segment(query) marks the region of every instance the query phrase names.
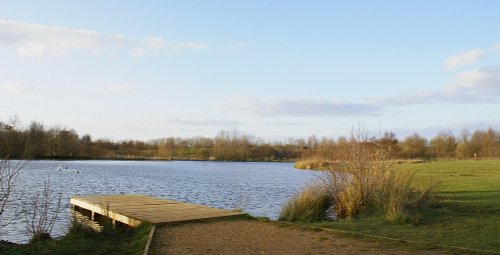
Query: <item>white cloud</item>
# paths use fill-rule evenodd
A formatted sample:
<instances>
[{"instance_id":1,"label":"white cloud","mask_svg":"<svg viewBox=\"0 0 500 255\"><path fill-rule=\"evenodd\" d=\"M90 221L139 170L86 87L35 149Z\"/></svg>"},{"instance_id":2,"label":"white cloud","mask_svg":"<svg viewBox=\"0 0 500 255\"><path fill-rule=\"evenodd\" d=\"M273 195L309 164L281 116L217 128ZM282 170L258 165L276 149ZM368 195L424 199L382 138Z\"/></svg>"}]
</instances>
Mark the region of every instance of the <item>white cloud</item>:
<instances>
[{"instance_id":1,"label":"white cloud","mask_svg":"<svg viewBox=\"0 0 500 255\"><path fill-rule=\"evenodd\" d=\"M6 83L1 86L0 87L0 92L2 92L11 95L22 95L32 93L37 91L40 90L34 87L23 85L15 83Z\"/></svg>"},{"instance_id":2,"label":"white cloud","mask_svg":"<svg viewBox=\"0 0 500 255\"><path fill-rule=\"evenodd\" d=\"M107 48L114 48L119 47L125 49L133 56L144 56L147 51L172 50L203 49L209 46L203 43L183 42L171 42L159 37L153 37L141 39L133 38L117 35L111 35L103 34L93 30L71 29L39 25L37 24L0 20L0 47L16 47L18 55L40 57L52 53L59 53L77 49L92 51L98 51Z\"/></svg>"},{"instance_id":3,"label":"white cloud","mask_svg":"<svg viewBox=\"0 0 500 255\"><path fill-rule=\"evenodd\" d=\"M271 99L263 100L248 100L236 99L236 103L239 109L244 113L251 115L271 117L290 116L298 116L302 117L317 116L331 116L335 117L346 116L368 116L379 115L381 112L379 107L373 105L348 102L336 102L312 100L275 100Z\"/></svg>"},{"instance_id":4,"label":"white cloud","mask_svg":"<svg viewBox=\"0 0 500 255\"><path fill-rule=\"evenodd\" d=\"M473 49L466 52L460 53L461 54L452 55L446 59L444 65L445 69L450 70L458 68L472 63L486 56L486 51L482 49Z\"/></svg>"},{"instance_id":5,"label":"white cloud","mask_svg":"<svg viewBox=\"0 0 500 255\"><path fill-rule=\"evenodd\" d=\"M18 55L26 57L40 57L44 55L45 55L48 50L48 49L47 45L41 44L33 43L29 42L31 43L26 43L17 49L17 51Z\"/></svg>"},{"instance_id":6,"label":"white cloud","mask_svg":"<svg viewBox=\"0 0 500 255\"><path fill-rule=\"evenodd\" d=\"M367 99L370 104L385 106L392 105L405 105L431 103L445 102L452 103L498 103L500 96L500 66L493 66L460 73L457 74L453 83L441 90L426 91L410 94L394 96L383 98L377 98Z\"/></svg>"},{"instance_id":7,"label":"white cloud","mask_svg":"<svg viewBox=\"0 0 500 255\"><path fill-rule=\"evenodd\" d=\"M464 91L473 94L482 94L491 96L496 95L491 93L500 93L500 66L493 67L482 68L466 72L460 73L457 76L457 83L447 89L453 91Z\"/></svg>"}]
</instances>

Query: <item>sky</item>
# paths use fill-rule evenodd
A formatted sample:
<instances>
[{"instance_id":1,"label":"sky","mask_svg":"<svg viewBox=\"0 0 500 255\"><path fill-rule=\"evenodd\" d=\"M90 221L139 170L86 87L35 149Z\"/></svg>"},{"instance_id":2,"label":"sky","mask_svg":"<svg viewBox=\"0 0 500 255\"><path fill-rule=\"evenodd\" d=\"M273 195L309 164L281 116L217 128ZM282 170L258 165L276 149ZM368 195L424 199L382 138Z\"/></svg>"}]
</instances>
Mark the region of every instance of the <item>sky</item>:
<instances>
[{"instance_id":1,"label":"sky","mask_svg":"<svg viewBox=\"0 0 500 255\"><path fill-rule=\"evenodd\" d=\"M173 136L177 137L214 136L221 130L235 130L270 140L307 137L314 134L319 137L348 136L352 129L361 127L365 132L375 135L392 130L400 138L416 132L429 137L447 129L457 134L464 128L471 130L500 127L500 1L272 1L194 1L58 0L28 1L1 0L0 5L0 121L7 122L16 115L26 127L32 121L42 122L48 127L56 125L75 129L79 134L90 134L93 138L122 139L150 139Z\"/></svg>"}]
</instances>

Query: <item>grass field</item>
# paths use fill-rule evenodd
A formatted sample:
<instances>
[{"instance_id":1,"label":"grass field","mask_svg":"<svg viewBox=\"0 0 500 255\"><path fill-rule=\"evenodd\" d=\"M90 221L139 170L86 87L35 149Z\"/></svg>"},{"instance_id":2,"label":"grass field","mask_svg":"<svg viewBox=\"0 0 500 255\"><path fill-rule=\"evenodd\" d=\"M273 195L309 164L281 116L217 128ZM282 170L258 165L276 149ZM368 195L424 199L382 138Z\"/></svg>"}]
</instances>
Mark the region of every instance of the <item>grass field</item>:
<instances>
[{"instance_id":1,"label":"grass field","mask_svg":"<svg viewBox=\"0 0 500 255\"><path fill-rule=\"evenodd\" d=\"M416 171L416 181L421 185L437 182L439 186L436 187L437 201L433 207L423 215L422 220L413 224L400 224L383 220L379 218L360 217L332 222L313 223L313 225L337 229L351 232L389 237L431 244L462 247L487 252L500 253L500 160L460 161L437 161L429 163L411 164L402 164L397 167L402 171Z\"/></svg>"}]
</instances>

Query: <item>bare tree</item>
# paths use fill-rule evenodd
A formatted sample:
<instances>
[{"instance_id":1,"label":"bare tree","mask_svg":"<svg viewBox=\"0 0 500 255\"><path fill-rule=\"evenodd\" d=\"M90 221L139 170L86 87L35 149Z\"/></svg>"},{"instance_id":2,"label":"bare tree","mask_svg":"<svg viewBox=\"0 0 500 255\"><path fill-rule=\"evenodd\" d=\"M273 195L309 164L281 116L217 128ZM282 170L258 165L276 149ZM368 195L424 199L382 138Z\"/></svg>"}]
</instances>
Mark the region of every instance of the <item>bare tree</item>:
<instances>
[{"instance_id":1,"label":"bare tree","mask_svg":"<svg viewBox=\"0 0 500 255\"><path fill-rule=\"evenodd\" d=\"M28 235L31 236L32 240L42 240L51 239L50 235L61 210L61 205L62 193L60 193L56 196L54 196L53 192L50 188L50 177L48 180L44 182L44 186L42 191L35 194L27 205L25 213Z\"/></svg>"},{"instance_id":2,"label":"bare tree","mask_svg":"<svg viewBox=\"0 0 500 255\"><path fill-rule=\"evenodd\" d=\"M19 174L22 169L26 166L27 162L23 161L19 161L13 164L10 160L0 160L0 227L6 226L9 222L4 222L2 217L3 217L6 209L8 205L10 196L12 193L14 187L15 181Z\"/></svg>"}]
</instances>

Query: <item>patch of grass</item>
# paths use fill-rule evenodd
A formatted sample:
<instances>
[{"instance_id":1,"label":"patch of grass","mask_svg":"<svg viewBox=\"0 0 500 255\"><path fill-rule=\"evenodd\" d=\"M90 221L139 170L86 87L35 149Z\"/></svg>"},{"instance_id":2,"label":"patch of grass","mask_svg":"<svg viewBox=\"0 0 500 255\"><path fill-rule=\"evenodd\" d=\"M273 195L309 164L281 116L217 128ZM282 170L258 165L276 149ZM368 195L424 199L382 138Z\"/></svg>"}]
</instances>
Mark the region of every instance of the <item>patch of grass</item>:
<instances>
[{"instance_id":1,"label":"patch of grass","mask_svg":"<svg viewBox=\"0 0 500 255\"><path fill-rule=\"evenodd\" d=\"M129 247L129 251L131 251L131 254L136 254L138 255L143 254L144 249L146 245L152 225L148 223L144 223L140 225L134 230L134 231Z\"/></svg>"},{"instance_id":2,"label":"patch of grass","mask_svg":"<svg viewBox=\"0 0 500 255\"><path fill-rule=\"evenodd\" d=\"M24 245L0 245L0 254L11 255L42 255L46 254L49 255L86 254L93 255L106 254L129 255L142 254L146 243L151 225L149 224L143 224L135 229L123 230L105 230L101 234L80 224L73 224L70 229L67 235L60 239L44 240L40 240Z\"/></svg>"},{"instance_id":3,"label":"patch of grass","mask_svg":"<svg viewBox=\"0 0 500 255\"><path fill-rule=\"evenodd\" d=\"M402 164L397 166L399 171L415 171L415 185L422 187L435 182L439 183L435 190L438 199L431 208L423 213L418 225L408 224L400 224L377 217L366 215L358 215L354 217L333 222L327 222L315 223L310 225L332 228L356 233L382 236L425 243L461 247L485 251L500 253L500 160L462 161L441 161L418 164Z\"/></svg>"}]
</instances>

